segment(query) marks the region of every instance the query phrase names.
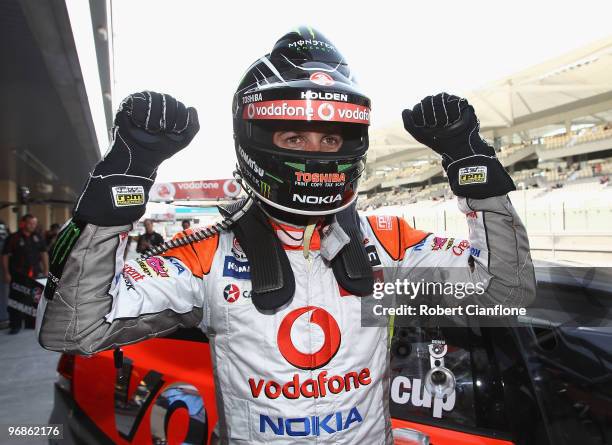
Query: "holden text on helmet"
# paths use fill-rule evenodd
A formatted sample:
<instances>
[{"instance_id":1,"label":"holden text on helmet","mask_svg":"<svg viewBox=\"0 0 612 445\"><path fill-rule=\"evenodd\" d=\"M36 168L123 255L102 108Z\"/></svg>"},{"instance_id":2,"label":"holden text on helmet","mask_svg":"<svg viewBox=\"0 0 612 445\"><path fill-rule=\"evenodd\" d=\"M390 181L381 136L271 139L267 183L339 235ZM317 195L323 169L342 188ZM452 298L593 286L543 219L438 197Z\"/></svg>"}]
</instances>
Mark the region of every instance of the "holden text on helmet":
<instances>
[{"instance_id":1,"label":"holden text on helmet","mask_svg":"<svg viewBox=\"0 0 612 445\"><path fill-rule=\"evenodd\" d=\"M321 196L301 195L297 194L293 194L293 201L302 203L311 204L331 204L338 201L342 201L342 196L339 194L335 195Z\"/></svg>"},{"instance_id":2,"label":"holden text on helmet","mask_svg":"<svg viewBox=\"0 0 612 445\"><path fill-rule=\"evenodd\" d=\"M264 172L263 168L259 167L255 161L249 157L247 153L241 148L243 147L239 147L239 152L245 163L261 177L263 177L265 172Z\"/></svg>"},{"instance_id":3,"label":"holden text on helmet","mask_svg":"<svg viewBox=\"0 0 612 445\"><path fill-rule=\"evenodd\" d=\"M341 101L345 102L348 101L348 95L346 94L331 92L318 92L309 90L307 91L301 91L301 99L309 99L328 100Z\"/></svg>"}]
</instances>

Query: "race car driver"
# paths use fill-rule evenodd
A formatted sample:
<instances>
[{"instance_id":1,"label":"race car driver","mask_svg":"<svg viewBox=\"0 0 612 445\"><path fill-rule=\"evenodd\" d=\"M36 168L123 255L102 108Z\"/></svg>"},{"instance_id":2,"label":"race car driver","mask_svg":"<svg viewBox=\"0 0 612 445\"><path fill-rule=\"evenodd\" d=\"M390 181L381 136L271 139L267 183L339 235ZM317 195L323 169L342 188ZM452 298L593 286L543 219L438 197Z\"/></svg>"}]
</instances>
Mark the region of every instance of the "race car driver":
<instances>
[{"instance_id":1,"label":"race car driver","mask_svg":"<svg viewBox=\"0 0 612 445\"><path fill-rule=\"evenodd\" d=\"M168 95L151 92L136 93L125 99L117 111L111 148L93 172L51 255L51 269L38 320L39 341L47 349L87 355L172 332L179 327L201 327L210 338L217 392L218 435L221 443L250 444L278 443L391 444L392 438L388 405L388 332L386 327L362 327L360 303L372 293L375 271L384 266L406 271L422 268L460 267L464 281L486 281L488 302L517 306L533 300L534 278L526 233L506 194L515 187L488 144L480 138L474 109L463 99L445 93L428 97L402 115L406 128L414 137L440 154L461 211L468 216L469 240L457 240L412 229L401 217L362 217L354 210L359 178L363 172L367 149L370 101L359 89L349 67L334 45L311 28L299 28L283 36L269 53L252 64L240 82L232 106L238 174L250 198L220 210L226 220L205 230L187 231L145 257L123 263L123 252L131 224L143 215L149 191L160 163L189 144L199 128L197 112Z\"/></svg>"}]
</instances>

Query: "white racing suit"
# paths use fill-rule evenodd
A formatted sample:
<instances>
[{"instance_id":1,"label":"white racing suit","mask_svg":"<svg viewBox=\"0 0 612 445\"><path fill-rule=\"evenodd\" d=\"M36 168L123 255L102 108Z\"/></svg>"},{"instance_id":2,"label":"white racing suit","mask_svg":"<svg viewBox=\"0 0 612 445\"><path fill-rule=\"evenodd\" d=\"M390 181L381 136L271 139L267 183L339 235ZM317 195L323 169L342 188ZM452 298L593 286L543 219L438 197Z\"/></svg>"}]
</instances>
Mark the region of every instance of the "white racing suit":
<instances>
[{"instance_id":1,"label":"white racing suit","mask_svg":"<svg viewBox=\"0 0 612 445\"><path fill-rule=\"evenodd\" d=\"M169 251L162 256L123 263L128 227L86 226L71 250L53 299L41 299L38 341L47 349L80 354L89 354L168 333L180 327L200 327L208 335L213 356L221 443L242 444L393 444L388 406L389 388L388 327L361 327L360 299L339 288L329 263L319 254L327 238L314 232L307 259L301 242L295 242L276 226L295 275L296 292L289 304L275 311L259 312L250 300L249 265L232 232ZM526 233L507 196L478 200L459 198L459 207L468 217L469 240L443 238L413 229L398 217L360 216L361 229L368 254L383 266L404 268L454 266L463 267L465 281L487 280L489 297L496 302L517 305L529 302L535 295L535 282ZM285 230L299 236L302 229L284 226Z\"/></svg>"}]
</instances>

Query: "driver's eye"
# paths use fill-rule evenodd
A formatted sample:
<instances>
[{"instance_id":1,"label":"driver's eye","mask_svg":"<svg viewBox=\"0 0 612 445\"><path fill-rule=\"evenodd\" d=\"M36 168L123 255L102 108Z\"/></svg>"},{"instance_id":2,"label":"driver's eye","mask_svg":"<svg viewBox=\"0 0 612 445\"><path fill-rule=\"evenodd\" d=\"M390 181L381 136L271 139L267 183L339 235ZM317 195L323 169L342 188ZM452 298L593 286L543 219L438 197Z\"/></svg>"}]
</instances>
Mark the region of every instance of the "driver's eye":
<instances>
[{"instance_id":1,"label":"driver's eye","mask_svg":"<svg viewBox=\"0 0 612 445\"><path fill-rule=\"evenodd\" d=\"M300 136L291 136L286 138L286 142L293 145L297 145L304 142L304 139Z\"/></svg>"},{"instance_id":2,"label":"driver's eye","mask_svg":"<svg viewBox=\"0 0 612 445\"><path fill-rule=\"evenodd\" d=\"M326 136L323 140L323 141L325 144L335 146L340 144L340 140L338 137L334 136Z\"/></svg>"}]
</instances>

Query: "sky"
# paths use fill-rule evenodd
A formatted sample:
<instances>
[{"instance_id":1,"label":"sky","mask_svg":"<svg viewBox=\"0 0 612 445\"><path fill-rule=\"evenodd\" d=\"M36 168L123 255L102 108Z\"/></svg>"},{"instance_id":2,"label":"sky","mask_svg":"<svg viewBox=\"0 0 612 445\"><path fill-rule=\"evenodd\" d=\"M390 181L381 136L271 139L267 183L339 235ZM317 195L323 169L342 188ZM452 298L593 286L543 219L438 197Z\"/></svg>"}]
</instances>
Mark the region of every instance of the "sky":
<instances>
[{"instance_id":1,"label":"sky","mask_svg":"<svg viewBox=\"0 0 612 445\"><path fill-rule=\"evenodd\" d=\"M158 171L158 181L176 181L226 178L231 176L235 163L231 113L231 101L239 79L252 62L270 51L276 40L295 26L303 24L314 27L332 41L352 67L362 88L372 99L372 128L399 122L402 109L412 106L426 95L444 91L461 94L611 34L612 2L585 0L572 3L546 0L474 1L318 1L235 1L212 2L201 0L116 0L112 2L114 41L114 104L130 93L146 90L168 93L198 110L201 130L189 146L162 165Z\"/></svg>"}]
</instances>

